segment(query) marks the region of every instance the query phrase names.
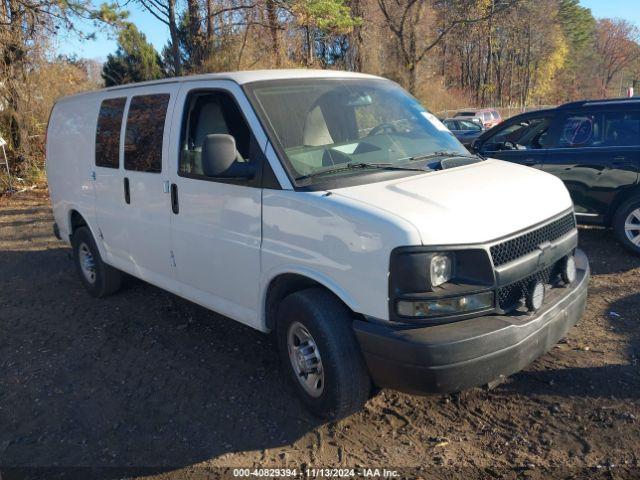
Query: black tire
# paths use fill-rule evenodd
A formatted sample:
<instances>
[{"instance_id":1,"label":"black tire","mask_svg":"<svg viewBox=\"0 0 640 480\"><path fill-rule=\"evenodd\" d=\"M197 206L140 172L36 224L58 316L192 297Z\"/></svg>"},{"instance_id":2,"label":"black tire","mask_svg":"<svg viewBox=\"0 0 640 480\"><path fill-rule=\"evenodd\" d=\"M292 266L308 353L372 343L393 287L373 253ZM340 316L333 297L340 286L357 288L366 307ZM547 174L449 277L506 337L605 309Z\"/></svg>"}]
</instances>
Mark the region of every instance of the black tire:
<instances>
[{"instance_id":1,"label":"black tire","mask_svg":"<svg viewBox=\"0 0 640 480\"><path fill-rule=\"evenodd\" d=\"M326 420L338 420L361 410L364 404L368 400L371 388L371 380L352 327L352 318L347 307L329 292L320 288L313 288L293 293L284 299L278 309L276 332L277 342L283 368L303 402L312 413ZM324 386L320 395L315 397L306 392L298 378L288 352L288 336L290 327L296 322L303 325L312 336L320 354L324 375Z\"/></svg>"},{"instance_id":2,"label":"black tire","mask_svg":"<svg viewBox=\"0 0 640 480\"><path fill-rule=\"evenodd\" d=\"M625 202L616 210L612 224L614 232L619 241L629 250L637 255L640 255L640 245L637 245L629 238L625 229L625 223L633 211L640 209L640 197L633 197ZM640 219L633 219L634 223L638 222L638 235L640 235Z\"/></svg>"},{"instance_id":3,"label":"black tire","mask_svg":"<svg viewBox=\"0 0 640 480\"><path fill-rule=\"evenodd\" d=\"M93 237L88 227L83 226L77 229L74 233L71 240L73 252L73 257L77 272L84 286L89 293L97 298L101 298L116 292L120 287L122 279L122 273L118 270L103 262ZM81 263L81 257L85 249L91 254L94 265L94 275L92 281L86 276Z\"/></svg>"}]
</instances>

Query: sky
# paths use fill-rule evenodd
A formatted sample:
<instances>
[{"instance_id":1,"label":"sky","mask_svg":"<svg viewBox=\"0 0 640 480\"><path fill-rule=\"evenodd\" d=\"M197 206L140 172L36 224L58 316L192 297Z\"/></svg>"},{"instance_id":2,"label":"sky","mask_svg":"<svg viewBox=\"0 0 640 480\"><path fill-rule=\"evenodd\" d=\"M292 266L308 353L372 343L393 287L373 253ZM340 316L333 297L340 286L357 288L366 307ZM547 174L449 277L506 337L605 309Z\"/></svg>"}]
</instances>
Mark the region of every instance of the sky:
<instances>
[{"instance_id":1,"label":"sky","mask_svg":"<svg viewBox=\"0 0 640 480\"><path fill-rule=\"evenodd\" d=\"M106 60L106 56L116 50L117 44L114 38L109 38L106 34L98 32L96 40L80 40L73 35L60 36L56 45L58 53L93 59L101 61ZM606 17L623 18L640 26L640 0L581 0L581 4L591 9L593 14L597 18ZM146 36L148 41L153 44L157 51L161 52L169 36L168 28L148 13L136 5L130 3L127 8L130 13L129 20L135 24ZM86 31L93 31L90 24L80 25ZM96 5L103 2L93 0Z\"/></svg>"},{"instance_id":2,"label":"sky","mask_svg":"<svg viewBox=\"0 0 640 480\"><path fill-rule=\"evenodd\" d=\"M80 58L96 59L100 61L105 61L108 54L116 51L117 45L116 38L103 32L96 32L96 40L81 40L74 34L61 35L55 44L58 54L75 55ZM130 14L128 20L136 25L139 30L144 33L148 41L153 44L157 51L161 52L167 42L169 35L169 28L143 9L132 2L126 7ZM85 23L77 23L77 27L84 32L93 32L94 28L90 22ZM96 7L108 0L91 0Z\"/></svg>"}]
</instances>

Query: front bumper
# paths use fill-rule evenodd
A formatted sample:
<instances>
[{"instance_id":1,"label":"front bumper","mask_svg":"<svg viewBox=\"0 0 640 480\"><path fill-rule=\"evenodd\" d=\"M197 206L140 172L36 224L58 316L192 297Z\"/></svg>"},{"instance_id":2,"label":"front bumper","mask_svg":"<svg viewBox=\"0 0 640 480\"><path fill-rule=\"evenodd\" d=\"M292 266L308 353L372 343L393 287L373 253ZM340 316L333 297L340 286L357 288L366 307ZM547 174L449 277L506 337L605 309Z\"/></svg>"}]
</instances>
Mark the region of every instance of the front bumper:
<instances>
[{"instance_id":1,"label":"front bumper","mask_svg":"<svg viewBox=\"0 0 640 480\"><path fill-rule=\"evenodd\" d=\"M393 326L358 320L354 321L354 328L372 378L378 386L414 393L443 392L455 392L489 383L517 372L553 347L580 318L585 309L589 274L588 260L582 251L577 250L575 255L577 267L577 278L570 287L549 289L543 307L534 314L488 315L448 324L428 326Z\"/></svg>"}]
</instances>

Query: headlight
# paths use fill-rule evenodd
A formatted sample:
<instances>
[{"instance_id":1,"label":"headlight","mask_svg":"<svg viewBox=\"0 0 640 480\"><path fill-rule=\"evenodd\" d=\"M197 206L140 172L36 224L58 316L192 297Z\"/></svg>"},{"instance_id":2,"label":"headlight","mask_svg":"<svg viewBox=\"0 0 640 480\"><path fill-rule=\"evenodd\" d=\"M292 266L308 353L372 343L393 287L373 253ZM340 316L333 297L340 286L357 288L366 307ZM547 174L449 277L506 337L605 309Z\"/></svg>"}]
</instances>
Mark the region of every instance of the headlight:
<instances>
[{"instance_id":1,"label":"headlight","mask_svg":"<svg viewBox=\"0 0 640 480\"><path fill-rule=\"evenodd\" d=\"M453 265L452 254L439 254L431 257L430 268L430 281L432 288L443 284L450 280L452 276Z\"/></svg>"},{"instance_id":2,"label":"headlight","mask_svg":"<svg viewBox=\"0 0 640 480\"><path fill-rule=\"evenodd\" d=\"M482 248L453 248L449 250L431 250L427 247L417 246L413 247L399 247L391 252L389 274L389 318L394 321L405 322L413 318L417 320L428 318L447 317L494 309L494 294L489 291L494 285L494 276L493 267L487 250Z\"/></svg>"}]
</instances>

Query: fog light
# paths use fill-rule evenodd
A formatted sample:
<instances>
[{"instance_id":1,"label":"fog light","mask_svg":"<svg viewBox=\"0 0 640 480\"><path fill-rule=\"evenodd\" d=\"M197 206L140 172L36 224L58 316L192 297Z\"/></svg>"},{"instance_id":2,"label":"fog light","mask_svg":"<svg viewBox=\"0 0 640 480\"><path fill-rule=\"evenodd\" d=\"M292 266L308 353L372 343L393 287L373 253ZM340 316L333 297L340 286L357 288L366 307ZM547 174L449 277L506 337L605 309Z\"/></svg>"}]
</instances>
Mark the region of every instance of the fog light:
<instances>
[{"instance_id":1,"label":"fog light","mask_svg":"<svg viewBox=\"0 0 640 480\"><path fill-rule=\"evenodd\" d=\"M527 308L531 311L537 311L542 305L544 301L545 292L545 288L544 284L540 281L533 281L527 290L526 297L526 304Z\"/></svg>"},{"instance_id":2,"label":"fog light","mask_svg":"<svg viewBox=\"0 0 640 480\"><path fill-rule=\"evenodd\" d=\"M562 279L565 284L571 284L576 278L576 268L575 257L572 255L568 255L565 259L563 263L561 271L561 275Z\"/></svg>"},{"instance_id":3,"label":"fog light","mask_svg":"<svg viewBox=\"0 0 640 480\"><path fill-rule=\"evenodd\" d=\"M494 301L494 296L493 292L484 292L480 293L462 296L430 300L413 301L403 300L399 301L397 305L397 312L399 316L420 318L460 314L489 309L493 307Z\"/></svg>"}]
</instances>

